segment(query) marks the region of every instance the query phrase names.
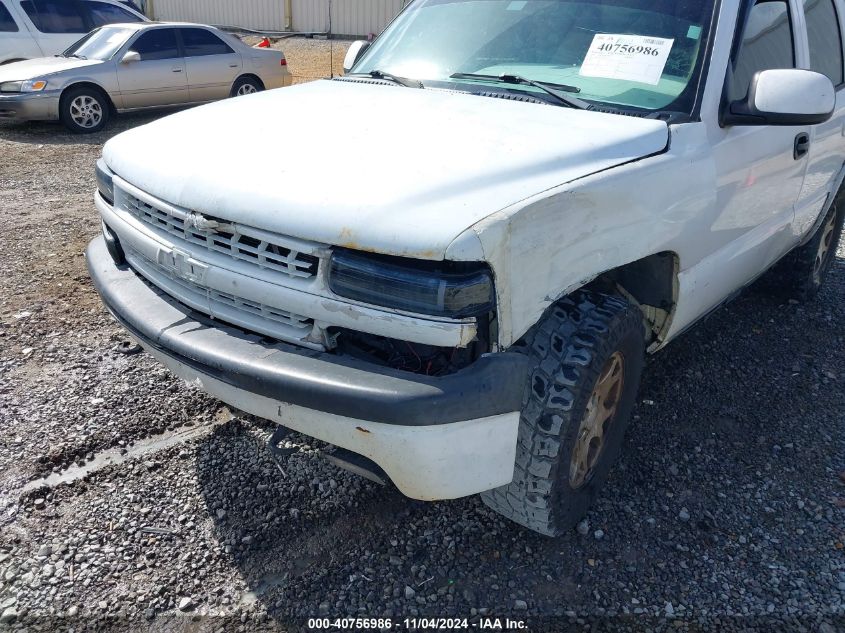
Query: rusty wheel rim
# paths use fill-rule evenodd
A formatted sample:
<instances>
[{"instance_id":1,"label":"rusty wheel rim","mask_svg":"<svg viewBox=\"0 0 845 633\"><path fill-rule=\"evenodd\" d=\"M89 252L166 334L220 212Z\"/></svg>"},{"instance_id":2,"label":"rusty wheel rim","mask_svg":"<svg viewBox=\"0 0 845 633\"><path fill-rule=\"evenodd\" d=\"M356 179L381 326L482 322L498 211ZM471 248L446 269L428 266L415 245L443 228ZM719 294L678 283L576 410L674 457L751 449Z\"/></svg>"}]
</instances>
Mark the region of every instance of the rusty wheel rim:
<instances>
[{"instance_id":1,"label":"rusty wheel rim","mask_svg":"<svg viewBox=\"0 0 845 633\"><path fill-rule=\"evenodd\" d=\"M580 488L588 481L604 450L607 434L615 417L621 396L624 382L624 358L621 352L616 351L606 362L594 387L578 432L571 459L569 476L570 484L573 489Z\"/></svg>"},{"instance_id":2,"label":"rusty wheel rim","mask_svg":"<svg viewBox=\"0 0 845 633\"><path fill-rule=\"evenodd\" d=\"M829 253L833 242L834 232L836 221L836 214L832 213L830 218L826 223L824 227L822 236L814 263L813 272L813 279L816 284L821 284L821 276Z\"/></svg>"}]
</instances>

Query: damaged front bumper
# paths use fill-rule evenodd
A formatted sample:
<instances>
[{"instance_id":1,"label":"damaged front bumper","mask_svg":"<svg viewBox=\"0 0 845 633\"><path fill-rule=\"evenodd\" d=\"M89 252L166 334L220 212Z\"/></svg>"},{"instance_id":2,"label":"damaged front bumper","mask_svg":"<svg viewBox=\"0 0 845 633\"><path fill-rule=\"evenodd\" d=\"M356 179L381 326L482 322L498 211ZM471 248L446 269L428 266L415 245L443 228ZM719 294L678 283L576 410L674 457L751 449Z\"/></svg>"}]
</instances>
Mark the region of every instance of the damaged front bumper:
<instances>
[{"instance_id":1,"label":"damaged front bumper","mask_svg":"<svg viewBox=\"0 0 845 633\"><path fill-rule=\"evenodd\" d=\"M519 416L527 371L527 357L509 352L486 355L462 371L439 377L423 376L395 370L336 355L271 341L199 315L141 279L130 267L115 265L102 236L91 241L86 252L89 271L99 293L111 313L155 357L175 373L232 406L367 457L380 466L401 492L410 497L425 500L458 498L510 483L513 473Z\"/></svg>"},{"instance_id":2,"label":"damaged front bumper","mask_svg":"<svg viewBox=\"0 0 845 633\"><path fill-rule=\"evenodd\" d=\"M0 120L10 120L20 122L42 120L57 120L59 116L59 107L60 91L42 91L44 92L21 93L6 93L0 94Z\"/></svg>"}]
</instances>

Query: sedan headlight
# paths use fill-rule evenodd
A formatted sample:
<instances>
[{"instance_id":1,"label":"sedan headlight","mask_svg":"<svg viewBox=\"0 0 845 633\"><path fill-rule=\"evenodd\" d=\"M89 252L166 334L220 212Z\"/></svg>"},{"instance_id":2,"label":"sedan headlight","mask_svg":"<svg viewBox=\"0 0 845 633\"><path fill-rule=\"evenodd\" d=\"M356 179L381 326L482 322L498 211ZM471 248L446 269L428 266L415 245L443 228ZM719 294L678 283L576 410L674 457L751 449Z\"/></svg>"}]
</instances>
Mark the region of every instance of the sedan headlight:
<instances>
[{"instance_id":1,"label":"sedan headlight","mask_svg":"<svg viewBox=\"0 0 845 633\"><path fill-rule=\"evenodd\" d=\"M98 190L101 195L109 204L114 204L113 174L107 166L101 157L96 163L95 170Z\"/></svg>"},{"instance_id":2,"label":"sedan headlight","mask_svg":"<svg viewBox=\"0 0 845 633\"><path fill-rule=\"evenodd\" d=\"M24 81L13 81L0 83L0 93L9 93L36 92L43 91L47 86L47 82L44 80L28 80Z\"/></svg>"},{"instance_id":3,"label":"sedan headlight","mask_svg":"<svg viewBox=\"0 0 845 633\"><path fill-rule=\"evenodd\" d=\"M336 250L332 255L329 277L329 287L337 295L366 303L428 315L456 318L476 316L493 310L494 300L492 273L486 265L479 263L453 262L431 262L398 257L361 254L346 250Z\"/></svg>"}]
</instances>

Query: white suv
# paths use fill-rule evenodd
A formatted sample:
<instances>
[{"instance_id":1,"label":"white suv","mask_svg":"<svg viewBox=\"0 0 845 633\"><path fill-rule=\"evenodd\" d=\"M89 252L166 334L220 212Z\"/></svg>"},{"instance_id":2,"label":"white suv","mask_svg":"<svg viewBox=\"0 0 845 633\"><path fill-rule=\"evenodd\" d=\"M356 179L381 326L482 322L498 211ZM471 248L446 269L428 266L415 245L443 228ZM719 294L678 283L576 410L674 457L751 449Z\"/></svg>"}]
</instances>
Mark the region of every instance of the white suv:
<instances>
[{"instance_id":1,"label":"white suv","mask_svg":"<svg viewBox=\"0 0 845 633\"><path fill-rule=\"evenodd\" d=\"M0 64L27 59L50 56L60 53L93 29L106 24L146 21L145 17L125 4L114 0L0 0Z\"/></svg>"},{"instance_id":2,"label":"white suv","mask_svg":"<svg viewBox=\"0 0 845 633\"><path fill-rule=\"evenodd\" d=\"M148 350L174 372L234 406L335 445L333 460L392 483L410 497L431 500L481 493L485 504L531 529L553 536L577 521L602 484L623 442L646 353L658 350L776 264L781 291L800 300L814 296L834 260L842 222L845 109L842 34L843 0L518 0L414 0L369 48L361 42L350 48L348 75L203 107L125 132L109 141L97 168L103 233L87 249L90 274L107 307ZM244 138L286 149L284 161L247 150Z\"/></svg>"}]
</instances>

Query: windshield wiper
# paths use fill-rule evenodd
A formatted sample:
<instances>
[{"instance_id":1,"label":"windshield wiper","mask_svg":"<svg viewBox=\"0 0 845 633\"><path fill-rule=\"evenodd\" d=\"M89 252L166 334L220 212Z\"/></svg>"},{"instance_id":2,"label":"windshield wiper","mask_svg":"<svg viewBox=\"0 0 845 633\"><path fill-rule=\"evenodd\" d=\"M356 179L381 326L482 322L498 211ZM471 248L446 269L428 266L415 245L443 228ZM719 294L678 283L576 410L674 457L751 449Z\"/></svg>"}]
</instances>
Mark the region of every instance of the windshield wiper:
<instances>
[{"instance_id":1,"label":"windshield wiper","mask_svg":"<svg viewBox=\"0 0 845 633\"><path fill-rule=\"evenodd\" d=\"M69 58L77 58L82 60L86 60L89 59L85 56L73 53L74 54L63 55L64 57Z\"/></svg>"},{"instance_id":2,"label":"windshield wiper","mask_svg":"<svg viewBox=\"0 0 845 633\"><path fill-rule=\"evenodd\" d=\"M368 76L377 79L385 80L400 85L411 88L424 88L423 84L420 80L406 78L398 76L376 69L365 73L353 73L345 76Z\"/></svg>"},{"instance_id":3,"label":"windshield wiper","mask_svg":"<svg viewBox=\"0 0 845 633\"><path fill-rule=\"evenodd\" d=\"M488 80L497 81L503 83L519 85L529 85L537 88L556 98L559 102L573 108L581 109L585 109L589 107L587 103L565 93L576 93L580 92L580 88L562 84L555 84L528 79L519 75L512 74L492 75L459 72L451 75L450 78L459 79L467 79Z\"/></svg>"}]
</instances>

